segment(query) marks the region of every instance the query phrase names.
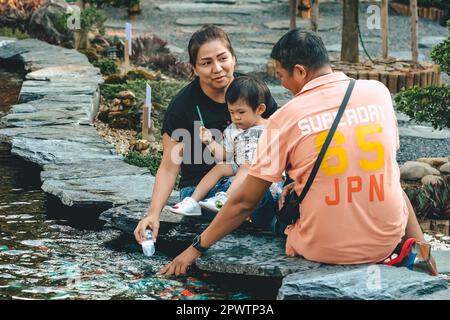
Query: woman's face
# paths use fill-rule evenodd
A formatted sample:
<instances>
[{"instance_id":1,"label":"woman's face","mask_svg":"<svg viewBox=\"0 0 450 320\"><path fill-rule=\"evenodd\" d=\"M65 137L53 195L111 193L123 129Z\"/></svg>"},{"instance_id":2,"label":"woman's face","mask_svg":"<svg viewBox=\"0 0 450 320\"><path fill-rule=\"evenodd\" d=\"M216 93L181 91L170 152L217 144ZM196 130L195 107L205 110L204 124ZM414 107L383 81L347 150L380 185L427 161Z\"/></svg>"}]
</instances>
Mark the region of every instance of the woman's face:
<instances>
[{"instance_id":1,"label":"woman's face","mask_svg":"<svg viewBox=\"0 0 450 320\"><path fill-rule=\"evenodd\" d=\"M223 42L219 40L215 40L206 43L201 46L198 51L196 63L194 70L195 74L199 77L202 84L214 89L222 89L227 87L233 79L233 74L236 62L235 58L231 53Z\"/></svg>"}]
</instances>

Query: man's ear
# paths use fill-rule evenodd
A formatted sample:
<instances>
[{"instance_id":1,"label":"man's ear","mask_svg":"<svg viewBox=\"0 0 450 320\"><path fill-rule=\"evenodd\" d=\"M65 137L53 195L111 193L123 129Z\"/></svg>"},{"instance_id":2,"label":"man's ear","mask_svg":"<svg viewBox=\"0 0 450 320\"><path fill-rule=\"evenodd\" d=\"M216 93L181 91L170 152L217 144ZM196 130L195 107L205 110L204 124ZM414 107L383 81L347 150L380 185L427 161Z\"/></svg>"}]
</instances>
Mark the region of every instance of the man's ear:
<instances>
[{"instance_id":1,"label":"man's ear","mask_svg":"<svg viewBox=\"0 0 450 320\"><path fill-rule=\"evenodd\" d=\"M194 75L197 76L198 76L198 74L195 67L192 67Z\"/></svg>"},{"instance_id":2,"label":"man's ear","mask_svg":"<svg viewBox=\"0 0 450 320\"><path fill-rule=\"evenodd\" d=\"M260 103L262 104L259 104L257 108L257 112L259 115L263 114L266 110L267 108L265 104L264 103Z\"/></svg>"},{"instance_id":3,"label":"man's ear","mask_svg":"<svg viewBox=\"0 0 450 320\"><path fill-rule=\"evenodd\" d=\"M297 79L295 80L301 81L305 79L307 75L307 70L304 66L299 64L295 64L293 70L293 76Z\"/></svg>"}]
</instances>

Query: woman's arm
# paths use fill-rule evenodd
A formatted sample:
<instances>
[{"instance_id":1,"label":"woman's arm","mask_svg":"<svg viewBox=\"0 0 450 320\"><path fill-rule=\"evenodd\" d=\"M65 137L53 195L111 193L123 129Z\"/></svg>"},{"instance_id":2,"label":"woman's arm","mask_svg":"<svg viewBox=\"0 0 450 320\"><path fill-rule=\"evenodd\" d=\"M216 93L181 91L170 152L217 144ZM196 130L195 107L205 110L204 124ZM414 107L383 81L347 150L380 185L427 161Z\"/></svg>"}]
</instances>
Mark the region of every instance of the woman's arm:
<instances>
[{"instance_id":1,"label":"woman's arm","mask_svg":"<svg viewBox=\"0 0 450 320\"><path fill-rule=\"evenodd\" d=\"M163 157L157 172L150 203L147 212L147 216L140 221L134 232L136 240L140 243L145 240L145 231L149 226L152 230L153 238L155 242L158 234L160 214L166 203L175 185L178 174L180 170L180 165L182 157L182 150L183 144L172 140L166 132L162 137L163 145Z\"/></svg>"}]
</instances>

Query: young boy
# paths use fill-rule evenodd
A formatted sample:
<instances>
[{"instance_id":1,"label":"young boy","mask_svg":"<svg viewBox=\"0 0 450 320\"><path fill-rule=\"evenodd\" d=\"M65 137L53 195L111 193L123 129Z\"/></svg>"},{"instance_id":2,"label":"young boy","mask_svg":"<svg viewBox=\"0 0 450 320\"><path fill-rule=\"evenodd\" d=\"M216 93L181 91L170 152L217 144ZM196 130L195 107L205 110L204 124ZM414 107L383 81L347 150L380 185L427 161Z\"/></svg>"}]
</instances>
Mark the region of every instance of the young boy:
<instances>
[{"instance_id":1,"label":"young boy","mask_svg":"<svg viewBox=\"0 0 450 320\"><path fill-rule=\"evenodd\" d=\"M235 79L228 88L225 97L232 122L223 132L223 144L219 144L212 137L211 131L204 127L200 127L200 139L207 147L213 156L219 161L203 178L199 183L191 197L187 197L177 204L171 207L170 211L180 214L192 216L202 215L200 206L217 213L228 199L228 195L235 191L245 178L249 167L254 157L258 140L263 131L266 120L261 117L270 98L270 92L265 83L258 79L247 76L242 76ZM214 197L201 201L222 177L235 176L227 192L219 192Z\"/></svg>"}]
</instances>

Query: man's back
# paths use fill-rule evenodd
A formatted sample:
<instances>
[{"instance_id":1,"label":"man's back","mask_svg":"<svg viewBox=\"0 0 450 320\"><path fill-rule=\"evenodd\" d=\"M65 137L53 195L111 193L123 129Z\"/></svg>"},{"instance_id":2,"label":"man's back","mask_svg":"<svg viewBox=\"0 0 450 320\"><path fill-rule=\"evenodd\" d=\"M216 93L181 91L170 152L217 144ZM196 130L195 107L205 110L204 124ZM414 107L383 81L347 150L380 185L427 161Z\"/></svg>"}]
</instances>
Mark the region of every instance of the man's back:
<instances>
[{"instance_id":1,"label":"man's back","mask_svg":"<svg viewBox=\"0 0 450 320\"><path fill-rule=\"evenodd\" d=\"M347 264L377 262L387 257L393 250L404 234L408 213L402 194L399 178L399 170L395 158L398 145L398 136L397 125L390 95L384 85L376 81L358 80L344 114L312 186L301 206L301 217L294 226L289 226L286 232L288 236L286 248L288 255L300 254L308 259L328 263ZM322 76L307 83L298 95L273 115L261 140L258 151L258 159L252 169L250 174L272 181L278 180L282 170L287 165L288 175L296 181L295 191L299 194L304 186L341 103L349 82L344 74L339 72ZM273 145L273 138L277 137L280 146L279 155L266 148L269 135ZM274 166L275 159L280 162L278 168ZM267 167L275 168L271 173Z\"/></svg>"}]
</instances>

